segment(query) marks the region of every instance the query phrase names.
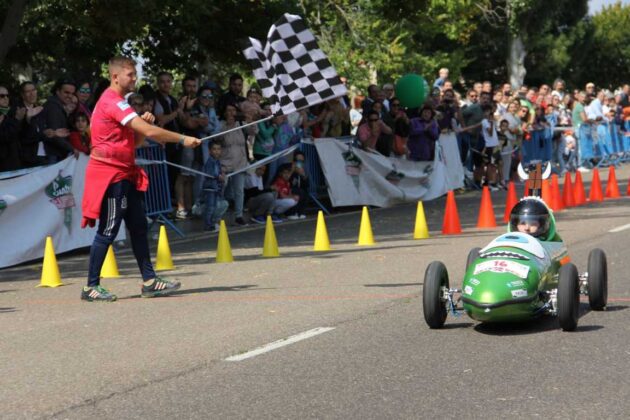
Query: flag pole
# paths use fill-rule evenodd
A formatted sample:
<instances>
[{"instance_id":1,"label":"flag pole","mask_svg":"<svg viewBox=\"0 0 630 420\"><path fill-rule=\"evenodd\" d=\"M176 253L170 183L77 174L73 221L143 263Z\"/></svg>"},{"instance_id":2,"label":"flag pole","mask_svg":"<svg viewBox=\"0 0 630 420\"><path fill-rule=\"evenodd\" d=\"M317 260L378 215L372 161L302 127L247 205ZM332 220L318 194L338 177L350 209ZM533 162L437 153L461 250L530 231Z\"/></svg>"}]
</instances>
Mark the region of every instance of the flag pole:
<instances>
[{"instance_id":1,"label":"flag pole","mask_svg":"<svg viewBox=\"0 0 630 420\"><path fill-rule=\"evenodd\" d=\"M221 136L230 132L236 131L250 126L262 122L266 121L278 116L283 115L291 115L289 114L273 114L269 116L255 121L254 121L241 125L219 133L213 134L209 136L199 139L202 142ZM332 99L336 99L342 96L336 96L331 98L327 98L323 101L307 105L303 107L294 110L291 113L299 112L314 106Z\"/></svg>"},{"instance_id":2,"label":"flag pole","mask_svg":"<svg viewBox=\"0 0 630 420\"><path fill-rule=\"evenodd\" d=\"M277 115L270 115L270 116L254 121L241 125L219 133L213 134L211 135L200 139L201 142L206 141L211 139L217 137L221 136L230 132L236 131L250 126L262 122L269 120L275 117Z\"/></svg>"}]
</instances>

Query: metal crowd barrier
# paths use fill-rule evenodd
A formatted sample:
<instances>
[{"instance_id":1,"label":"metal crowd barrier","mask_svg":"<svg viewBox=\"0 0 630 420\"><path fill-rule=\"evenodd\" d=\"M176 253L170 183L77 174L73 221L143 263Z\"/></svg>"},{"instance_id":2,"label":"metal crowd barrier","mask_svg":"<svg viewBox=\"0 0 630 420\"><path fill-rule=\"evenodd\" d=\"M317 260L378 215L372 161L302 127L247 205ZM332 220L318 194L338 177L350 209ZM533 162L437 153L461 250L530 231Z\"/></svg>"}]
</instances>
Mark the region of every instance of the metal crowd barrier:
<instances>
[{"instance_id":1,"label":"metal crowd barrier","mask_svg":"<svg viewBox=\"0 0 630 420\"><path fill-rule=\"evenodd\" d=\"M630 138L628 138L627 132L623 133L620 126L612 122L601 122L590 124L582 124L579 129L577 136L579 151L579 159L580 165L588 165L591 159L597 159L596 167L614 165L630 160Z\"/></svg>"},{"instance_id":2,"label":"metal crowd barrier","mask_svg":"<svg viewBox=\"0 0 630 420\"><path fill-rule=\"evenodd\" d=\"M153 220L150 227L156 222L162 223L173 229L180 237L185 237L184 233L178 228L166 216L172 212L171 196L170 192L167 168L167 164L153 164L151 165L141 165L148 175L149 181L149 187L145 194L145 206L146 216ZM151 145L149 146L136 149L136 158L154 161L162 161L166 159L165 155L165 151L161 145Z\"/></svg>"},{"instance_id":3,"label":"metal crowd barrier","mask_svg":"<svg viewBox=\"0 0 630 420\"><path fill-rule=\"evenodd\" d=\"M526 163L533 161L539 160L544 162L552 160L553 148L553 139L554 127L549 127L539 130L534 130L530 131L530 140L523 140L522 145L522 152L523 162Z\"/></svg>"},{"instance_id":4,"label":"metal crowd barrier","mask_svg":"<svg viewBox=\"0 0 630 420\"><path fill-rule=\"evenodd\" d=\"M326 180L322 170L317 151L312 138L303 138L300 144L300 149L305 155L305 168L309 181L309 189L308 193L311 198L327 215L330 214L329 210L323 205L319 199L322 195L327 195L327 191Z\"/></svg>"}]
</instances>

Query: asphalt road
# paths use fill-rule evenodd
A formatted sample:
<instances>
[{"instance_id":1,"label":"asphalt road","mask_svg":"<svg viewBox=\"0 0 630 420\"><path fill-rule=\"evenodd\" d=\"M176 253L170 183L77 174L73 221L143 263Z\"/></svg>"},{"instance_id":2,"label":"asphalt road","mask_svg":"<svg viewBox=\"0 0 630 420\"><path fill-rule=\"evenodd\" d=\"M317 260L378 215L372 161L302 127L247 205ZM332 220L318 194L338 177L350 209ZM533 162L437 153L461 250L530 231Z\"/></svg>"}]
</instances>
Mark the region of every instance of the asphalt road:
<instances>
[{"instance_id":1,"label":"asphalt road","mask_svg":"<svg viewBox=\"0 0 630 420\"><path fill-rule=\"evenodd\" d=\"M311 252L315 220L279 225L277 229L281 258L261 259L263 229L229 230L236 263L214 264L216 235L198 234L184 241L170 240L176 269L168 274L184 282L176 297L140 300L137 269L129 251L117 255L123 277L103 282L122 299L112 304L87 304L78 299L88 266L85 253L59 259L65 287L36 290L41 265L27 265L0 271L0 418L428 418L582 417L625 418L630 411L630 339L629 229L610 234L609 230L630 223L630 201L625 198L563 211L557 215L558 227L579 270L584 271L589 250L598 246L607 252L609 268L609 309L592 313L583 302L577 332L561 333L553 317L521 325L487 326L464 317L448 319L443 330L429 330L422 317L421 293L424 269L432 259L446 262L453 286L461 280L468 249L486 244L504 229L475 230L480 193L457 196L464 233L455 237L439 235L444 199L424 204L433 237L427 240L411 240L415 211L413 204L371 211L376 247L355 247L359 221L358 213L341 214L326 219L334 251L318 254ZM247 351L318 328L331 330L241 361L225 361L231 356L246 355ZM504 194L493 195L496 215L502 215ZM620 181L628 178L630 167L616 171Z\"/></svg>"}]
</instances>

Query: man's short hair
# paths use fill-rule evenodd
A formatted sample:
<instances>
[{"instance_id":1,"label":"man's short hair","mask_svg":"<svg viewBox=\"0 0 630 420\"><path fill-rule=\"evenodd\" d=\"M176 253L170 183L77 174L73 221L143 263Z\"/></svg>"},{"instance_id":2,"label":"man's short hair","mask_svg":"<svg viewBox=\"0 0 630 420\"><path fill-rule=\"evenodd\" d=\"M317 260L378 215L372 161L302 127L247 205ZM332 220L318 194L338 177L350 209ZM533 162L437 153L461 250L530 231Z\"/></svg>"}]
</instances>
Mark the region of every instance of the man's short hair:
<instances>
[{"instance_id":1,"label":"man's short hair","mask_svg":"<svg viewBox=\"0 0 630 420\"><path fill-rule=\"evenodd\" d=\"M197 82L197 78L191 75L185 75L183 79L182 80L182 87L184 87L186 82L189 81L194 81L195 83Z\"/></svg>"},{"instance_id":2,"label":"man's short hair","mask_svg":"<svg viewBox=\"0 0 630 420\"><path fill-rule=\"evenodd\" d=\"M231 83L236 80L243 80L243 78L240 74L236 73L234 73L230 76L229 81L229 83Z\"/></svg>"},{"instance_id":3,"label":"man's short hair","mask_svg":"<svg viewBox=\"0 0 630 420\"><path fill-rule=\"evenodd\" d=\"M158 79L163 76L167 76L173 79L173 74L167 71L161 71L156 75L156 79Z\"/></svg>"},{"instance_id":4,"label":"man's short hair","mask_svg":"<svg viewBox=\"0 0 630 420\"><path fill-rule=\"evenodd\" d=\"M23 81L19 86L19 90L21 94L23 92L25 87L29 85L37 86L36 85L33 81Z\"/></svg>"},{"instance_id":5,"label":"man's short hair","mask_svg":"<svg viewBox=\"0 0 630 420\"><path fill-rule=\"evenodd\" d=\"M109 71L111 74L113 68L116 67L126 67L126 66L130 67L135 68L136 64L135 60L129 57L123 56L114 56L109 60L108 69L109 67Z\"/></svg>"},{"instance_id":6,"label":"man's short hair","mask_svg":"<svg viewBox=\"0 0 630 420\"><path fill-rule=\"evenodd\" d=\"M382 88L385 89L394 89L394 85L391 83L385 83Z\"/></svg>"},{"instance_id":7,"label":"man's short hair","mask_svg":"<svg viewBox=\"0 0 630 420\"><path fill-rule=\"evenodd\" d=\"M76 88L76 83L73 79L67 78L61 78L57 80L53 86L52 91L53 95L57 93L64 85L70 85Z\"/></svg>"}]
</instances>

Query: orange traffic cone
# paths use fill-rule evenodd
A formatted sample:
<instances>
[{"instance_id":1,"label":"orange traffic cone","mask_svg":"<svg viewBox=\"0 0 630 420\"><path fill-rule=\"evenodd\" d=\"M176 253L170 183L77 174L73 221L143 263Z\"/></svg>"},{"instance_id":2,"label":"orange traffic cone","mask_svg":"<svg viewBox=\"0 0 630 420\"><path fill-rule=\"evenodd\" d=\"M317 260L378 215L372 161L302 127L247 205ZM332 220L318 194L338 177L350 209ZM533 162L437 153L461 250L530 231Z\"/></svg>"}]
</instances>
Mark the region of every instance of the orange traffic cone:
<instances>
[{"instance_id":1,"label":"orange traffic cone","mask_svg":"<svg viewBox=\"0 0 630 420\"><path fill-rule=\"evenodd\" d=\"M593 171L593 177L591 182L591 186L589 196L589 201L592 202L598 201L599 202L603 201L603 196L601 187L601 183L599 173L596 167Z\"/></svg>"},{"instance_id":2,"label":"orange traffic cone","mask_svg":"<svg viewBox=\"0 0 630 420\"><path fill-rule=\"evenodd\" d=\"M478 219L477 228L492 228L497 227L490 192L488 186L484 186L482 191L482 195L479 213Z\"/></svg>"},{"instance_id":3,"label":"orange traffic cone","mask_svg":"<svg viewBox=\"0 0 630 420\"><path fill-rule=\"evenodd\" d=\"M456 203L454 194L452 190L449 190L447 196L443 225L442 233L446 235L451 234L458 234L462 232Z\"/></svg>"},{"instance_id":4,"label":"orange traffic cone","mask_svg":"<svg viewBox=\"0 0 630 420\"><path fill-rule=\"evenodd\" d=\"M578 170L576 173L574 192L574 201L576 206L582 205L586 203L586 196L584 187L581 174Z\"/></svg>"},{"instance_id":5,"label":"orange traffic cone","mask_svg":"<svg viewBox=\"0 0 630 420\"><path fill-rule=\"evenodd\" d=\"M550 180L546 179L542 180L542 188L541 197L544 202L550 207L552 206L552 202L553 200L551 187Z\"/></svg>"},{"instance_id":6,"label":"orange traffic cone","mask_svg":"<svg viewBox=\"0 0 630 420\"><path fill-rule=\"evenodd\" d=\"M554 212L558 212L563 210L564 206L560 192L560 189L557 175L553 173L551 183L552 200L551 207Z\"/></svg>"},{"instance_id":7,"label":"orange traffic cone","mask_svg":"<svg viewBox=\"0 0 630 420\"><path fill-rule=\"evenodd\" d=\"M605 192L605 198L620 198L619 190L616 178L614 166L612 164L609 169L608 179Z\"/></svg>"},{"instance_id":8,"label":"orange traffic cone","mask_svg":"<svg viewBox=\"0 0 630 420\"><path fill-rule=\"evenodd\" d=\"M510 181L508 185L508 190L504 215L503 220L507 224L510 220L510 214L512 209L518 202L518 198L516 192L516 188L514 182Z\"/></svg>"},{"instance_id":9,"label":"orange traffic cone","mask_svg":"<svg viewBox=\"0 0 630 420\"><path fill-rule=\"evenodd\" d=\"M564 203L566 207L573 207L576 205L570 172L567 171L565 175L565 180L563 190L563 197Z\"/></svg>"}]
</instances>

